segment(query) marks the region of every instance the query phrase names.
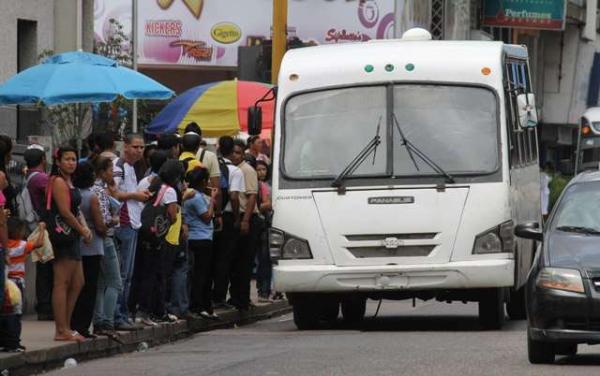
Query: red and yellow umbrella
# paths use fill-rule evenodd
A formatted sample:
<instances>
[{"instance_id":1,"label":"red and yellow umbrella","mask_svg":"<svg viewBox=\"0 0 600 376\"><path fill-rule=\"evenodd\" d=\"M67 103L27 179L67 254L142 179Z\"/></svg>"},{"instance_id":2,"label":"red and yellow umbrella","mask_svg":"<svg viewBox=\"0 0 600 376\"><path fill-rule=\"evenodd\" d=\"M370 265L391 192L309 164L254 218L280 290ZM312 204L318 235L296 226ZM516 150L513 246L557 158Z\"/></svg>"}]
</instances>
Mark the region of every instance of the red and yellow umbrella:
<instances>
[{"instance_id":1,"label":"red and yellow umbrella","mask_svg":"<svg viewBox=\"0 0 600 376\"><path fill-rule=\"evenodd\" d=\"M247 118L248 108L254 106L255 102L264 97L271 88L271 85L257 82L233 80L210 83L192 88L179 95L160 112L146 129L146 132L154 134L182 132L190 122L196 122L202 129L204 137L219 137L225 135L235 136L240 132L247 132ZM274 100L258 104L263 110L263 134L269 137L273 124L273 116Z\"/></svg>"}]
</instances>

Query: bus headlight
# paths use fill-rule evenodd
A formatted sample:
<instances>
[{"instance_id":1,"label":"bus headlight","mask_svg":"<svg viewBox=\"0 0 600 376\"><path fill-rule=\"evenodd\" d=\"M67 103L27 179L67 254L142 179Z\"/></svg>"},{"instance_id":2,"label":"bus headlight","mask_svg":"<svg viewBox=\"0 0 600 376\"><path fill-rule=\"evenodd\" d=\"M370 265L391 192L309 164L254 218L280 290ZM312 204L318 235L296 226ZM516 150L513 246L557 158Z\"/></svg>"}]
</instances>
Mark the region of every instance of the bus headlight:
<instances>
[{"instance_id":1,"label":"bus headlight","mask_svg":"<svg viewBox=\"0 0 600 376\"><path fill-rule=\"evenodd\" d=\"M494 228L487 231L476 236L473 249L473 254L477 254L508 253L513 253L514 249L513 221L507 221Z\"/></svg>"},{"instance_id":2,"label":"bus headlight","mask_svg":"<svg viewBox=\"0 0 600 376\"><path fill-rule=\"evenodd\" d=\"M271 228L269 231L269 246L271 258L275 260L282 259L282 260L305 259L312 259L313 257L308 242L305 240L286 233L277 229Z\"/></svg>"},{"instance_id":3,"label":"bus headlight","mask_svg":"<svg viewBox=\"0 0 600 376\"><path fill-rule=\"evenodd\" d=\"M578 270L548 267L541 270L536 279L536 286L541 288L561 290L579 293L584 293L584 288L581 275Z\"/></svg>"}]
</instances>

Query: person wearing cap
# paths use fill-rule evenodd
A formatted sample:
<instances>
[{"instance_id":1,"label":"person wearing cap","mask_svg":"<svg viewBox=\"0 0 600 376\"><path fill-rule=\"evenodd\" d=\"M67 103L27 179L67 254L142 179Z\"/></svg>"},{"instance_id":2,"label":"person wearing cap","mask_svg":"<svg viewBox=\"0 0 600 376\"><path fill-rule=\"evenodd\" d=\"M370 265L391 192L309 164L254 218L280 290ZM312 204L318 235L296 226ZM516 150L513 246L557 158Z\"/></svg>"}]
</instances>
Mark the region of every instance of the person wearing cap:
<instances>
[{"instance_id":1,"label":"person wearing cap","mask_svg":"<svg viewBox=\"0 0 600 376\"><path fill-rule=\"evenodd\" d=\"M196 153L196 157L204 167L208 169L209 173L209 186L213 188L220 188L220 183L221 171L219 167L218 159L216 154L206 149L206 143L202 139L202 131L196 122L190 122L185 129L186 134L191 133L189 132L196 133L200 138L200 146ZM220 208L217 208L216 214L220 216Z\"/></svg>"},{"instance_id":2,"label":"person wearing cap","mask_svg":"<svg viewBox=\"0 0 600 376\"><path fill-rule=\"evenodd\" d=\"M197 134L193 132L188 132L183 136L181 140L182 152L179 158L179 160L183 162L186 169L186 174L192 171L197 168L203 167L202 163L197 159L196 154L200 146L201 137Z\"/></svg>"},{"instance_id":3,"label":"person wearing cap","mask_svg":"<svg viewBox=\"0 0 600 376\"><path fill-rule=\"evenodd\" d=\"M24 154L24 159L27 167L26 182L24 189L28 189L33 209L40 218L43 215L45 199L45 191L49 181L49 177L46 172L47 164L45 149L42 145L36 144L28 145L28 147ZM40 262L36 263L36 309L38 320L53 320L51 300L53 280L53 261L43 263Z\"/></svg>"}]
</instances>

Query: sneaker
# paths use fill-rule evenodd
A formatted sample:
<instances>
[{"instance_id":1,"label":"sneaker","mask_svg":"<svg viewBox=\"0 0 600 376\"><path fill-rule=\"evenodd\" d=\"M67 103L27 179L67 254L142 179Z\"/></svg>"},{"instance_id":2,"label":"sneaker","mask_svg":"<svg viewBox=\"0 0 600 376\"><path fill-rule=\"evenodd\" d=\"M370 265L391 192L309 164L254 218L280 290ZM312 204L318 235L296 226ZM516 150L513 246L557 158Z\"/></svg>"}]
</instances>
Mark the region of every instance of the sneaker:
<instances>
[{"instance_id":1,"label":"sneaker","mask_svg":"<svg viewBox=\"0 0 600 376\"><path fill-rule=\"evenodd\" d=\"M136 331L142 329L143 329L143 327L136 324L132 324L128 322L122 322L124 323L119 323L115 325L115 329L119 331Z\"/></svg>"},{"instance_id":2,"label":"sneaker","mask_svg":"<svg viewBox=\"0 0 600 376\"><path fill-rule=\"evenodd\" d=\"M272 303L275 301L266 296L259 296L258 298L258 302L261 303Z\"/></svg>"},{"instance_id":3,"label":"sneaker","mask_svg":"<svg viewBox=\"0 0 600 376\"><path fill-rule=\"evenodd\" d=\"M25 351L25 349L20 346L12 348L2 348L2 351L8 353L20 353Z\"/></svg>"},{"instance_id":4,"label":"sneaker","mask_svg":"<svg viewBox=\"0 0 600 376\"><path fill-rule=\"evenodd\" d=\"M284 297L283 293L279 292L275 292L273 295L272 299L275 300L283 300L284 298Z\"/></svg>"},{"instance_id":5,"label":"sneaker","mask_svg":"<svg viewBox=\"0 0 600 376\"><path fill-rule=\"evenodd\" d=\"M217 309L234 310L236 307L225 302L217 302L213 304L213 306L216 310Z\"/></svg>"},{"instance_id":6,"label":"sneaker","mask_svg":"<svg viewBox=\"0 0 600 376\"><path fill-rule=\"evenodd\" d=\"M212 319L211 314L206 311L201 311L199 314L199 316L205 319Z\"/></svg>"},{"instance_id":7,"label":"sneaker","mask_svg":"<svg viewBox=\"0 0 600 376\"><path fill-rule=\"evenodd\" d=\"M183 314L181 318L185 319L186 320L195 320L200 318L200 316L195 313L191 311L187 311L187 312Z\"/></svg>"}]
</instances>

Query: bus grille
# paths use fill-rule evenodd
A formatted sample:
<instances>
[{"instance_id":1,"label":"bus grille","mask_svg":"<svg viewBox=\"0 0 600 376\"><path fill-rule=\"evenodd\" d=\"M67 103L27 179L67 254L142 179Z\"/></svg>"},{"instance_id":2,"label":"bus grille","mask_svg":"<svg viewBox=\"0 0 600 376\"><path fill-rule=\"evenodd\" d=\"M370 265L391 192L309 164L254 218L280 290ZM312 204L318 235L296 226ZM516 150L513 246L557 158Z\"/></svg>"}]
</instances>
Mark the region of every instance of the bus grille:
<instances>
[{"instance_id":1,"label":"bus grille","mask_svg":"<svg viewBox=\"0 0 600 376\"><path fill-rule=\"evenodd\" d=\"M390 249L382 246L370 247L348 247L346 248L355 258L373 258L396 257L426 257L432 252L436 245L426 245L414 246L410 246L399 246L398 248Z\"/></svg>"}]
</instances>

